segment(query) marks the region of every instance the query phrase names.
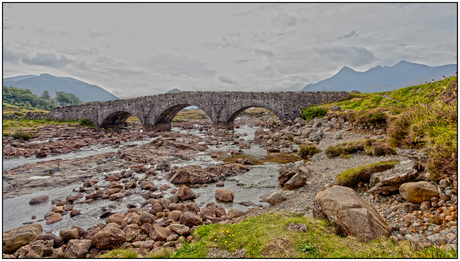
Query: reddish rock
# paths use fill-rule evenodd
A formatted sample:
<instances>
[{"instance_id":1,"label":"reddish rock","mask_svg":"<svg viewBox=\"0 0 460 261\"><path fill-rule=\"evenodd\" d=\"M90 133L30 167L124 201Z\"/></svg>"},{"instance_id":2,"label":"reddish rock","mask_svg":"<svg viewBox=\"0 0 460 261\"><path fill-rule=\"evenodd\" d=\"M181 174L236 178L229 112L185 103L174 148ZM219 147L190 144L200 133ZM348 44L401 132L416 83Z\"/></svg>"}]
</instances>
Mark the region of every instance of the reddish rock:
<instances>
[{"instance_id":1,"label":"reddish rock","mask_svg":"<svg viewBox=\"0 0 460 261\"><path fill-rule=\"evenodd\" d=\"M66 257L71 258L85 258L87 253L89 252L89 248L91 247L91 240L87 240L85 239L81 240L75 239L73 239L68 242L65 252L64 250Z\"/></svg>"},{"instance_id":2,"label":"reddish rock","mask_svg":"<svg viewBox=\"0 0 460 261\"><path fill-rule=\"evenodd\" d=\"M180 218L182 214L182 211L178 210L173 210L168 213L168 218L174 221L178 221Z\"/></svg>"},{"instance_id":3,"label":"reddish rock","mask_svg":"<svg viewBox=\"0 0 460 261\"><path fill-rule=\"evenodd\" d=\"M123 198L125 196L124 193L116 193L109 196L110 201L111 200L115 200Z\"/></svg>"},{"instance_id":4,"label":"reddish rock","mask_svg":"<svg viewBox=\"0 0 460 261\"><path fill-rule=\"evenodd\" d=\"M179 221L182 224L190 227L194 225L198 226L203 224L202 218L197 215L190 212L184 212L181 216Z\"/></svg>"},{"instance_id":5,"label":"reddish rock","mask_svg":"<svg viewBox=\"0 0 460 261\"><path fill-rule=\"evenodd\" d=\"M224 182L222 181L220 181L216 183L216 186L219 187L223 187L224 186Z\"/></svg>"},{"instance_id":6,"label":"reddish rock","mask_svg":"<svg viewBox=\"0 0 460 261\"><path fill-rule=\"evenodd\" d=\"M122 222L125 217L126 216L122 213L116 213L108 217L107 221L106 219L106 224L113 223L115 223L121 225Z\"/></svg>"},{"instance_id":7,"label":"reddish rock","mask_svg":"<svg viewBox=\"0 0 460 261\"><path fill-rule=\"evenodd\" d=\"M64 207L62 206L56 206L52 208L51 212L60 213L64 211Z\"/></svg>"},{"instance_id":8,"label":"reddish rock","mask_svg":"<svg viewBox=\"0 0 460 261\"><path fill-rule=\"evenodd\" d=\"M29 202L30 205L33 205L40 204L45 202L50 198L46 195L43 195L39 196L32 198Z\"/></svg>"},{"instance_id":9,"label":"reddish rock","mask_svg":"<svg viewBox=\"0 0 460 261\"><path fill-rule=\"evenodd\" d=\"M61 214L57 213L53 213L53 214L49 216L46 220L46 223L47 225L52 224L59 221L63 219L63 216Z\"/></svg>"},{"instance_id":10,"label":"reddish rock","mask_svg":"<svg viewBox=\"0 0 460 261\"><path fill-rule=\"evenodd\" d=\"M59 234L60 234L60 237L65 241L67 241L71 239L78 239L79 237L78 233L78 229L74 228L72 229L62 229Z\"/></svg>"},{"instance_id":11,"label":"reddish rock","mask_svg":"<svg viewBox=\"0 0 460 261\"><path fill-rule=\"evenodd\" d=\"M91 240L91 245L99 249L110 249L119 247L126 240L126 236L124 232L120 229L115 227L110 227L112 228L105 228L94 235Z\"/></svg>"},{"instance_id":12,"label":"reddish rock","mask_svg":"<svg viewBox=\"0 0 460 261\"><path fill-rule=\"evenodd\" d=\"M224 189L217 189L215 192L215 199L220 201L227 202L231 202L233 201L234 193L226 190Z\"/></svg>"},{"instance_id":13,"label":"reddish rock","mask_svg":"<svg viewBox=\"0 0 460 261\"><path fill-rule=\"evenodd\" d=\"M70 217L72 217L82 214L80 212L82 211L78 210L75 209L70 212Z\"/></svg>"},{"instance_id":14,"label":"reddish rock","mask_svg":"<svg viewBox=\"0 0 460 261\"><path fill-rule=\"evenodd\" d=\"M203 184L217 181L217 175L210 173L203 169L199 166L185 166L185 167L174 169L164 177L173 183L184 183L199 184Z\"/></svg>"},{"instance_id":15,"label":"reddish rock","mask_svg":"<svg viewBox=\"0 0 460 261\"><path fill-rule=\"evenodd\" d=\"M186 186L184 185L179 189L178 194L179 198L183 201L191 199L195 199L196 198L196 194L189 188Z\"/></svg>"}]
</instances>

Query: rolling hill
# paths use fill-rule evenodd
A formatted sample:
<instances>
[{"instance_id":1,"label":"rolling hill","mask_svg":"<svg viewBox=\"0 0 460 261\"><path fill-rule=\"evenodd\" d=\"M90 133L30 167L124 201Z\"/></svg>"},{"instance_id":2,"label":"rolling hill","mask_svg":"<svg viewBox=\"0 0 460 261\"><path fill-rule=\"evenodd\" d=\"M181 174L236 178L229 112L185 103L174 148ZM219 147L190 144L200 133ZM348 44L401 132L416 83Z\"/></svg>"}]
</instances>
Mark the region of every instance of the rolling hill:
<instances>
[{"instance_id":1,"label":"rolling hill","mask_svg":"<svg viewBox=\"0 0 460 261\"><path fill-rule=\"evenodd\" d=\"M75 95L83 102L118 100L119 98L100 87L96 85L92 85L76 79L68 77L58 77L45 73L38 76L33 75L15 76L16 77L3 78L3 86L20 88L21 89L28 89L39 97L46 89L53 99L56 95L55 93L61 91L67 93L71 93Z\"/></svg>"},{"instance_id":2,"label":"rolling hill","mask_svg":"<svg viewBox=\"0 0 460 261\"><path fill-rule=\"evenodd\" d=\"M443 79L443 74L447 77L453 76L457 71L457 65L453 64L435 67L431 67L426 65L408 62L403 60L391 67L385 66L378 66L363 72L356 71L346 66L342 68L339 72L330 78L321 81L313 84L306 85L301 91L348 91L357 90L361 92L376 92L389 91L405 87L417 85L427 82L435 81Z\"/></svg>"}]
</instances>

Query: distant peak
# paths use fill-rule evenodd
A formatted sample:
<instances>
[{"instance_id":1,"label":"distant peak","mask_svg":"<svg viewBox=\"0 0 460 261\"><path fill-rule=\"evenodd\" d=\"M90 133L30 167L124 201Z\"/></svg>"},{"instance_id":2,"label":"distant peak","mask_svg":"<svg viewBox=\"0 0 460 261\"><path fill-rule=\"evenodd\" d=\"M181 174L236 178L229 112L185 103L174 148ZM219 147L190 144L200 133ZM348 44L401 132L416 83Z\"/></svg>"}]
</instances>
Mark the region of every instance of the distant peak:
<instances>
[{"instance_id":1,"label":"distant peak","mask_svg":"<svg viewBox=\"0 0 460 261\"><path fill-rule=\"evenodd\" d=\"M351 68L347 66L344 66L339 72L339 73L346 72L357 72Z\"/></svg>"},{"instance_id":2,"label":"distant peak","mask_svg":"<svg viewBox=\"0 0 460 261\"><path fill-rule=\"evenodd\" d=\"M38 76L54 76L47 73L43 73Z\"/></svg>"}]
</instances>

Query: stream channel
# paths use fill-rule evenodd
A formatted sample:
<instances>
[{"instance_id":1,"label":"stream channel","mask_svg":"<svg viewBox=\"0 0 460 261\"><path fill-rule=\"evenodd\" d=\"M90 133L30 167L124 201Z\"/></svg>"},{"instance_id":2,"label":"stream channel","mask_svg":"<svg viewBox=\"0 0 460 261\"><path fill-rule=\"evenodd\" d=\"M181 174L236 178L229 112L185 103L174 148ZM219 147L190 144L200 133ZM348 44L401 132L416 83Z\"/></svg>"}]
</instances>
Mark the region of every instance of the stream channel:
<instances>
[{"instance_id":1,"label":"stream channel","mask_svg":"<svg viewBox=\"0 0 460 261\"><path fill-rule=\"evenodd\" d=\"M134 204L140 209L142 203L146 201L142 196L142 191L138 186L131 195L116 201L104 200L96 200L89 204L74 204L74 209L80 209L82 214L71 218L67 213L60 222L47 225L45 220L39 221L52 209L51 200L57 198L64 199L68 196L76 193L71 191L82 186L82 181L63 187L57 187L42 191L3 200L3 232L25 225L22 223L32 221L36 224L40 224L45 232L51 231L58 236L61 229L79 226L86 229L99 223L104 222L106 218L100 218L104 208L114 213L128 211L127 204ZM234 203L217 203L214 196L217 188L215 183L209 183L207 187L191 188L199 196L194 200L201 208L212 202L224 207L227 211L232 208L244 211L255 206L265 206L269 205L262 200L260 196L269 194L279 189L278 176L278 171L280 167L278 163L266 163L262 165L252 165L252 169L246 173L231 177L224 181L224 189L234 193ZM151 138L140 141L127 142L122 146L110 146L94 145L73 153L43 158L15 159L3 160L3 169L10 169L25 164L57 158L66 159L80 158L113 151L115 152L121 148L128 146L139 146L156 138ZM198 165L204 168L222 163L210 157L211 152L227 152L231 149L238 150L237 146L227 142L216 146L211 146L204 152L200 152L191 160L184 160L176 159L170 161L171 166ZM267 150L257 145L252 145L250 149L243 149L243 154L258 158L264 158L267 154ZM245 125L235 130L235 134L239 134L245 140L253 139L256 128ZM157 171L159 177L155 181L155 185L159 187L164 184L168 184L172 188L177 186L164 179L165 171ZM50 196L48 202L36 205L29 205L30 199L40 195ZM103 172L93 177L99 180L98 185L105 185L110 182L104 180L104 176L113 172ZM198 130L182 130L173 127L172 131L195 134L204 137ZM144 178L145 174L134 173L132 177ZM163 197L167 198L172 195L169 189ZM249 202L249 206L242 205L241 202ZM33 178L46 178L46 176L34 176ZM38 218L34 220L30 219L34 214ZM116 171L128 170L130 168L123 168ZM151 167L147 163L145 167Z\"/></svg>"}]
</instances>

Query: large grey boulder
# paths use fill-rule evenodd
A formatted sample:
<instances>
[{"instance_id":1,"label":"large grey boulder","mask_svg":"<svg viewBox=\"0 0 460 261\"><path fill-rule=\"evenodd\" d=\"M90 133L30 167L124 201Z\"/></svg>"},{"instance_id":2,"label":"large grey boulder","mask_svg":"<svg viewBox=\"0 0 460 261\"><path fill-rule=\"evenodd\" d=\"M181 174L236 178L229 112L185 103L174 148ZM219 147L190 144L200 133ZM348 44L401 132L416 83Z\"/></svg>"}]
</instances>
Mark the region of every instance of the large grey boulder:
<instances>
[{"instance_id":1,"label":"large grey boulder","mask_svg":"<svg viewBox=\"0 0 460 261\"><path fill-rule=\"evenodd\" d=\"M406 160L408 161L398 162L393 169L387 170L378 174L374 174L375 176L371 178L371 184L376 183L373 187L371 187L368 193L381 194L385 195L391 192L398 191L400 186L404 183L414 181L419 175L418 171L414 167L414 162L410 160Z\"/></svg>"},{"instance_id":2,"label":"large grey boulder","mask_svg":"<svg viewBox=\"0 0 460 261\"><path fill-rule=\"evenodd\" d=\"M371 205L359 197L359 196L353 189L341 186L334 186L317 194L314 200L313 215L319 218L327 219L331 222L335 222L339 229L339 233L344 236L352 235L358 238L362 241L372 240L383 236L388 237L390 233L386 222Z\"/></svg>"},{"instance_id":3,"label":"large grey boulder","mask_svg":"<svg viewBox=\"0 0 460 261\"><path fill-rule=\"evenodd\" d=\"M322 140L322 138L321 133L317 132L312 132L308 137L309 140L312 141L318 141L318 142Z\"/></svg>"}]
</instances>

